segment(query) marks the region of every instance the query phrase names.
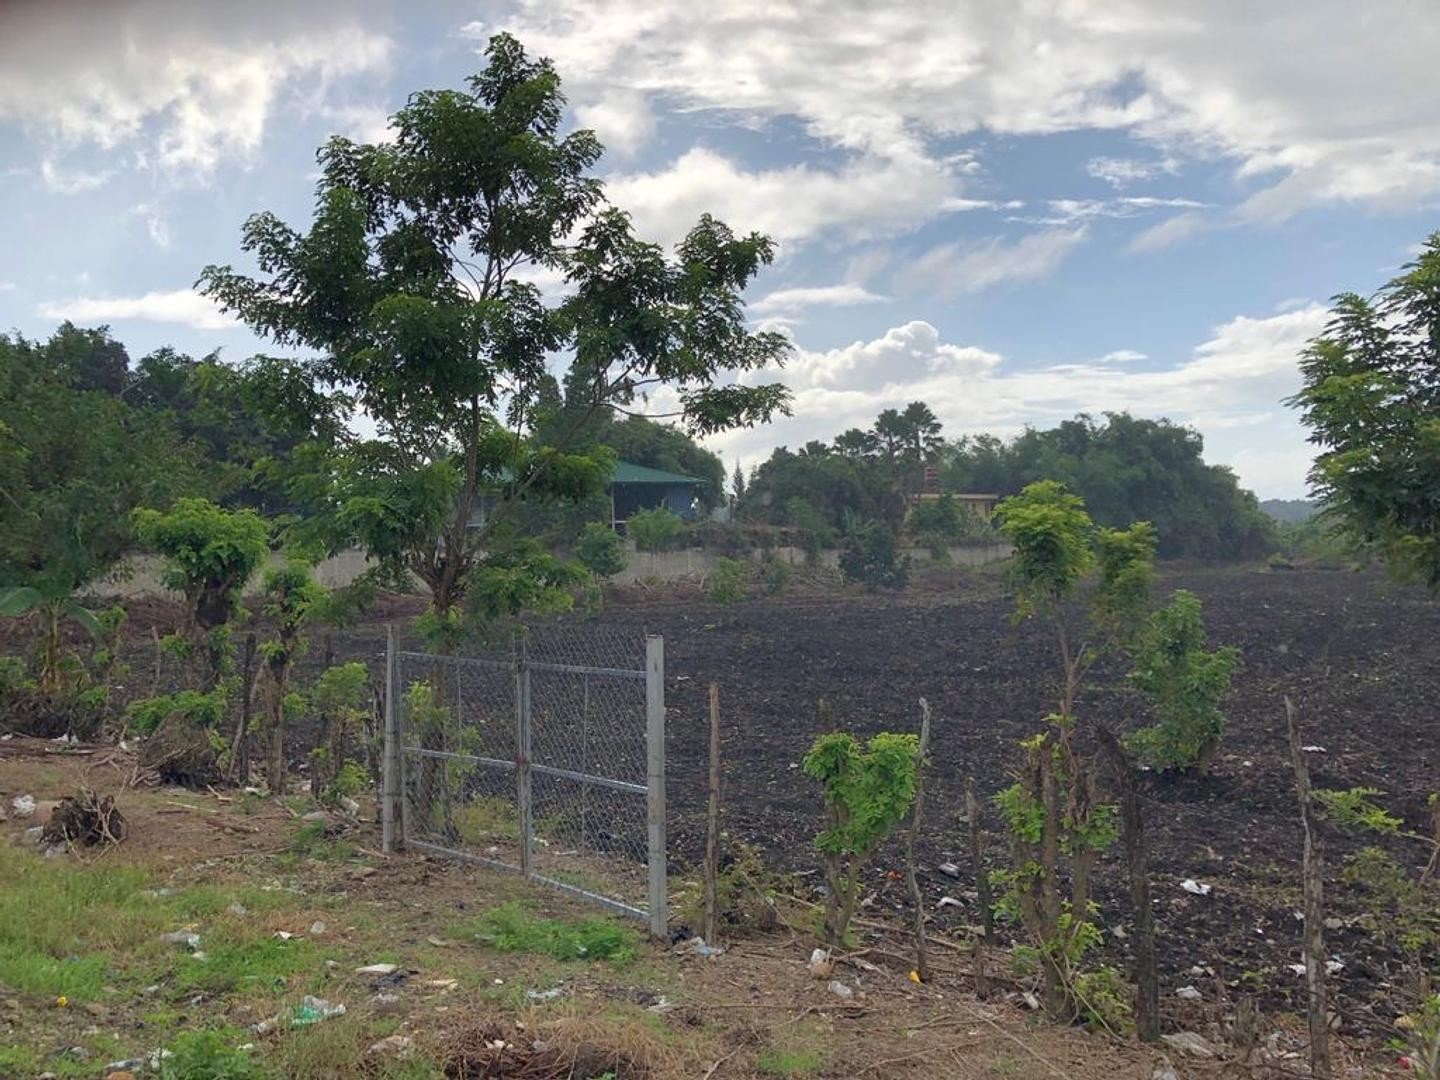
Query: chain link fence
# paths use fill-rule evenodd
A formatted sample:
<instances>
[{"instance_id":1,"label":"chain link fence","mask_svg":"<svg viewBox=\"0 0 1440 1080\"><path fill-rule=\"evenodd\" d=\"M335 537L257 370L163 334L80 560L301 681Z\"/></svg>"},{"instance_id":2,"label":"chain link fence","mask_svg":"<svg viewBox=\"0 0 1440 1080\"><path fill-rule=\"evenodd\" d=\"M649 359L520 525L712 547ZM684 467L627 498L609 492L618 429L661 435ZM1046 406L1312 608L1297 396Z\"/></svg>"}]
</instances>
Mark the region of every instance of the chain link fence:
<instances>
[{"instance_id":1,"label":"chain link fence","mask_svg":"<svg viewBox=\"0 0 1440 1080\"><path fill-rule=\"evenodd\" d=\"M476 656L458 657L399 650L392 630L388 648L384 818L386 843L512 870L617 911L647 919L657 937L665 933L664 640L592 626L519 631L507 645Z\"/></svg>"}]
</instances>

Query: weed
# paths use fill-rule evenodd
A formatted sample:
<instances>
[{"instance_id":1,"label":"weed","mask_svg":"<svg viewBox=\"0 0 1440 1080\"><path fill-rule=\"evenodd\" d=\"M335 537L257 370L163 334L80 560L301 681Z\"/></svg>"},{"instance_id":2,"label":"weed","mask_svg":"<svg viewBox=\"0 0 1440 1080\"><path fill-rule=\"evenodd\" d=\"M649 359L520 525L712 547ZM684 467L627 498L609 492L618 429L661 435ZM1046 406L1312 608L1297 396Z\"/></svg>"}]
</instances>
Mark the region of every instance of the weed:
<instances>
[{"instance_id":1,"label":"weed","mask_svg":"<svg viewBox=\"0 0 1440 1080\"><path fill-rule=\"evenodd\" d=\"M746 599L746 566L738 560L722 557L716 561L711 580L708 597L713 603L732 603Z\"/></svg>"},{"instance_id":2,"label":"weed","mask_svg":"<svg viewBox=\"0 0 1440 1080\"><path fill-rule=\"evenodd\" d=\"M1315 789L1313 795L1323 815L1339 826L1365 830L1385 835L1394 835L1403 823L1400 819L1388 813L1372 799L1385 793L1378 789L1366 787L1356 787L1344 790L1326 789Z\"/></svg>"},{"instance_id":3,"label":"weed","mask_svg":"<svg viewBox=\"0 0 1440 1080\"><path fill-rule=\"evenodd\" d=\"M808 1077L818 1075L822 1065L821 1055L813 1050L782 1049L774 1047L766 1047L757 1055L756 1070L765 1075L785 1077Z\"/></svg>"},{"instance_id":4,"label":"weed","mask_svg":"<svg viewBox=\"0 0 1440 1080\"><path fill-rule=\"evenodd\" d=\"M244 1051L234 1048L244 1040L244 1033L238 1028L192 1030L180 1033L169 1048L172 1056L161 1058L159 1072L161 1080L266 1080L267 1072Z\"/></svg>"},{"instance_id":5,"label":"weed","mask_svg":"<svg viewBox=\"0 0 1440 1080\"><path fill-rule=\"evenodd\" d=\"M560 960L601 960L626 961L635 953L635 935L632 930L606 918L593 916L579 919L555 919L540 917L528 911L515 900L480 915L469 931L481 942L500 951L534 953Z\"/></svg>"}]
</instances>

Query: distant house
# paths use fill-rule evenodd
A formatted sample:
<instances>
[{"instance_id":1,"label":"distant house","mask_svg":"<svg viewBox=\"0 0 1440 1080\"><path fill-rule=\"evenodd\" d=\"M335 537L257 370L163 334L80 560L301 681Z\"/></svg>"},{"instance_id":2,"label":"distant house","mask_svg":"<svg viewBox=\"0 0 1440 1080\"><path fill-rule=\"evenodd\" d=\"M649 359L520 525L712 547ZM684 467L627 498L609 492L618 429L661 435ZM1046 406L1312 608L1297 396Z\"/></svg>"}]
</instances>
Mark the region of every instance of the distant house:
<instances>
[{"instance_id":1,"label":"distant house","mask_svg":"<svg viewBox=\"0 0 1440 1080\"><path fill-rule=\"evenodd\" d=\"M618 529L636 511L655 508L664 508L686 520L694 519L700 488L705 484L703 480L618 460L609 487L612 526Z\"/></svg>"},{"instance_id":2,"label":"distant house","mask_svg":"<svg viewBox=\"0 0 1440 1080\"><path fill-rule=\"evenodd\" d=\"M1000 498L998 494L984 493L946 493L950 499L982 520L988 521ZM921 480L921 491L911 496L912 506L925 501L933 501L941 498L939 471L935 466L924 466Z\"/></svg>"},{"instance_id":3,"label":"distant house","mask_svg":"<svg viewBox=\"0 0 1440 1080\"><path fill-rule=\"evenodd\" d=\"M707 481L618 460L606 489L611 503L610 516L612 527L622 531L625 521L638 510L664 508L686 520L694 519L700 489ZM483 527L501 498L493 492L484 492L477 496L468 526L472 529Z\"/></svg>"}]
</instances>

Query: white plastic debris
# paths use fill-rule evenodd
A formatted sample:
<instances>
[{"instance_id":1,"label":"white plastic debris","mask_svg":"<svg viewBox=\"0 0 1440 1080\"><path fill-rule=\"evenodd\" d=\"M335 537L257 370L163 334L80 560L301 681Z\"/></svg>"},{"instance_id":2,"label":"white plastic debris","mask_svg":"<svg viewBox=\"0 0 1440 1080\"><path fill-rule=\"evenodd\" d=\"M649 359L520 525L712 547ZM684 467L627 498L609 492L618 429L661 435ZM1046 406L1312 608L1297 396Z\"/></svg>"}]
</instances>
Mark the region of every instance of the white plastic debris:
<instances>
[{"instance_id":1,"label":"white plastic debris","mask_svg":"<svg viewBox=\"0 0 1440 1080\"><path fill-rule=\"evenodd\" d=\"M1306 745L1301 747L1302 751L1312 753L1328 753L1327 749L1323 746L1319 745Z\"/></svg>"},{"instance_id":2,"label":"white plastic debris","mask_svg":"<svg viewBox=\"0 0 1440 1080\"><path fill-rule=\"evenodd\" d=\"M317 919L310 927L310 934L320 936L326 932L327 926L325 922Z\"/></svg>"},{"instance_id":3,"label":"white plastic debris","mask_svg":"<svg viewBox=\"0 0 1440 1080\"><path fill-rule=\"evenodd\" d=\"M181 930L160 935L160 940L165 943L183 946L192 951L198 950L201 943L200 935L193 932Z\"/></svg>"},{"instance_id":4,"label":"white plastic debris","mask_svg":"<svg viewBox=\"0 0 1440 1080\"><path fill-rule=\"evenodd\" d=\"M1182 890L1195 895L1204 896L1210 895L1213 890L1213 886L1209 884L1200 883L1193 879L1188 878L1183 880L1180 886Z\"/></svg>"},{"instance_id":5,"label":"white plastic debris","mask_svg":"<svg viewBox=\"0 0 1440 1080\"><path fill-rule=\"evenodd\" d=\"M852 999L854 992L849 986L838 980L832 980L829 984L829 989L832 994L844 1000Z\"/></svg>"},{"instance_id":6,"label":"white plastic debris","mask_svg":"<svg viewBox=\"0 0 1440 1080\"><path fill-rule=\"evenodd\" d=\"M282 930L274 931L273 937L281 941L288 941L292 939L296 936L294 933Z\"/></svg>"},{"instance_id":7,"label":"white plastic debris","mask_svg":"<svg viewBox=\"0 0 1440 1080\"><path fill-rule=\"evenodd\" d=\"M290 1021L292 1027L307 1026L329 1018L343 1015L347 1012L345 1004L331 1002L313 995L306 995L299 1006L295 1010Z\"/></svg>"},{"instance_id":8,"label":"white plastic debris","mask_svg":"<svg viewBox=\"0 0 1440 1080\"><path fill-rule=\"evenodd\" d=\"M387 1057L399 1059L409 1058L414 1048L413 1040L410 1036L398 1035L392 1035L381 1039L371 1045L366 1051L366 1057Z\"/></svg>"},{"instance_id":9,"label":"white plastic debris","mask_svg":"<svg viewBox=\"0 0 1440 1080\"><path fill-rule=\"evenodd\" d=\"M340 807L346 815L353 818L358 816L360 812L360 804L352 798L346 797L341 797L338 801Z\"/></svg>"},{"instance_id":10,"label":"white plastic debris","mask_svg":"<svg viewBox=\"0 0 1440 1080\"><path fill-rule=\"evenodd\" d=\"M230 914L239 917L246 917L249 913L248 909L242 904L238 902L234 902L226 909Z\"/></svg>"},{"instance_id":11,"label":"white plastic debris","mask_svg":"<svg viewBox=\"0 0 1440 1080\"><path fill-rule=\"evenodd\" d=\"M1211 1043L1202 1036L1193 1032L1180 1032L1161 1036L1162 1041L1173 1049L1199 1058L1211 1058L1217 1056L1218 1050L1215 1045Z\"/></svg>"},{"instance_id":12,"label":"white plastic debris","mask_svg":"<svg viewBox=\"0 0 1440 1080\"><path fill-rule=\"evenodd\" d=\"M19 819L27 819L34 815L36 807L36 801L33 795L26 794L12 798L11 807L13 814Z\"/></svg>"},{"instance_id":13,"label":"white plastic debris","mask_svg":"<svg viewBox=\"0 0 1440 1080\"><path fill-rule=\"evenodd\" d=\"M355 973L367 975L378 975L382 976L391 974L398 970L398 965L387 963L377 963L359 967L355 969Z\"/></svg>"},{"instance_id":14,"label":"white plastic debris","mask_svg":"<svg viewBox=\"0 0 1440 1080\"><path fill-rule=\"evenodd\" d=\"M961 872L959 866L952 862L946 862L938 865L937 870L941 873L952 878L958 878Z\"/></svg>"},{"instance_id":15,"label":"white plastic debris","mask_svg":"<svg viewBox=\"0 0 1440 1080\"><path fill-rule=\"evenodd\" d=\"M1201 1000L1203 996L1200 991L1193 986L1188 985L1176 989L1176 996L1184 1000Z\"/></svg>"},{"instance_id":16,"label":"white plastic debris","mask_svg":"<svg viewBox=\"0 0 1440 1080\"><path fill-rule=\"evenodd\" d=\"M935 906L942 909L950 907L959 908L964 906L959 899L949 896L942 896Z\"/></svg>"},{"instance_id":17,"label":"white plastic debris","mask_svg":"<svg viewBox=\"0 0 1440 1080\"><path fill-rule=\"evenodd\" d=\"M531 989L526 991L525 998L532 1002L546 1002L556 1000L563 996L564 992L564 987L557 986L546 990L540 991Z\"/></svg>"},{"instance_id":18,"label":"white plastic debris","mask_svg":"<svg viewBox=\"0 0 1440 1080\"><path fill-rule=\"evenodd\" d=\"M1337 957L1326 960L1326 972L1329 976L1337 974L1344 969L1344 962Z\"/></svg>"}]
</instances>

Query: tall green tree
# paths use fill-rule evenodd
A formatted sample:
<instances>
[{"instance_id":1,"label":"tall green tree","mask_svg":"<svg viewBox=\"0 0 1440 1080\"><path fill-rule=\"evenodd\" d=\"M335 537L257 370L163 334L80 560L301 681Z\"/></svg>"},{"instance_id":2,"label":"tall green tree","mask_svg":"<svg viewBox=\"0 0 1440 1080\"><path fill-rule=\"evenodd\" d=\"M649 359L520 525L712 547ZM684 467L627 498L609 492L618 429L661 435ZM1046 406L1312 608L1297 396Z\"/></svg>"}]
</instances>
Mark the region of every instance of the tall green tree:
<instances>
[{"instance_id":1,"label":"tall green tree","mask_svg":"<svg viewBox=\"0 0 1440 1080\"><path fill-rule=\"evenodd\" d=\"M1430 234L1416 259L1370 299L1349 292L1336 296L1325 332L1309 343L1299 359L1304 386L1288 403L1298 408L1319 452L1310 475L1312 491L1324 503L1325 511L1349 535L1376 548L1395 573L1423 581L1432 589L1440 589L1440 386L1440 234Z\"/></svg>"},{"instance_id":2,"label":"tall green tree","mask_svg":"<svg viewBox=\"0 0 1440 1080\"><path fill-rule=\"evenodd\" d=\"M686 429L702 434L764 421L787 407L787 392L779 385L743 386L731 374L780 364L790 346L781 335L748 331L740 293L774 253L770 240L760 235L741 237L706 215L678 246L674 257L635 237L626 213L605 204L601 182L591 173L602 147L588 129L560 135L564 100L551 62L531 57L514 38L501 33L490 40L484 69L462 90L422 90L391 118L391 142L367 144L334 137L320 151L315 218L308 231L297 230L270 213L255 214L243 226L242 247L259 265L258 277L211 265L201 274L201 289L263 337L317 354L303 363L319 385L350 388L382 437L348 455L329 501L337 521L379 559L417 574L429 588L434 617L449 621L489 560L514 557L499 551L512 506L524 498L579 499L604 484L607 456L575 453L566 431L544 446L530 436L536 413L556 392L546 361L558 352L573 355L571 384L588 409L630 406L655 387L669 387ZM549 307L526 271L559 271L572 291L562 303Z\"/></svg>"},{"instance_id":3,"label":"tall green tree","mask_svg":"<svg viewBox=\"0 0 1440 1080\"><path fill-rule=\"evenodd\" d=\"M131 512L140 505L164 503L195 485L194 459L164 417L132 406L115 392L125 380L129 358L105 328L85 332L65 323L47 342L32 342L18 336L0 335L0 585L35 587L54 599L84 588L109 573L135 541Z\"/></svg>"}]
</instances>

